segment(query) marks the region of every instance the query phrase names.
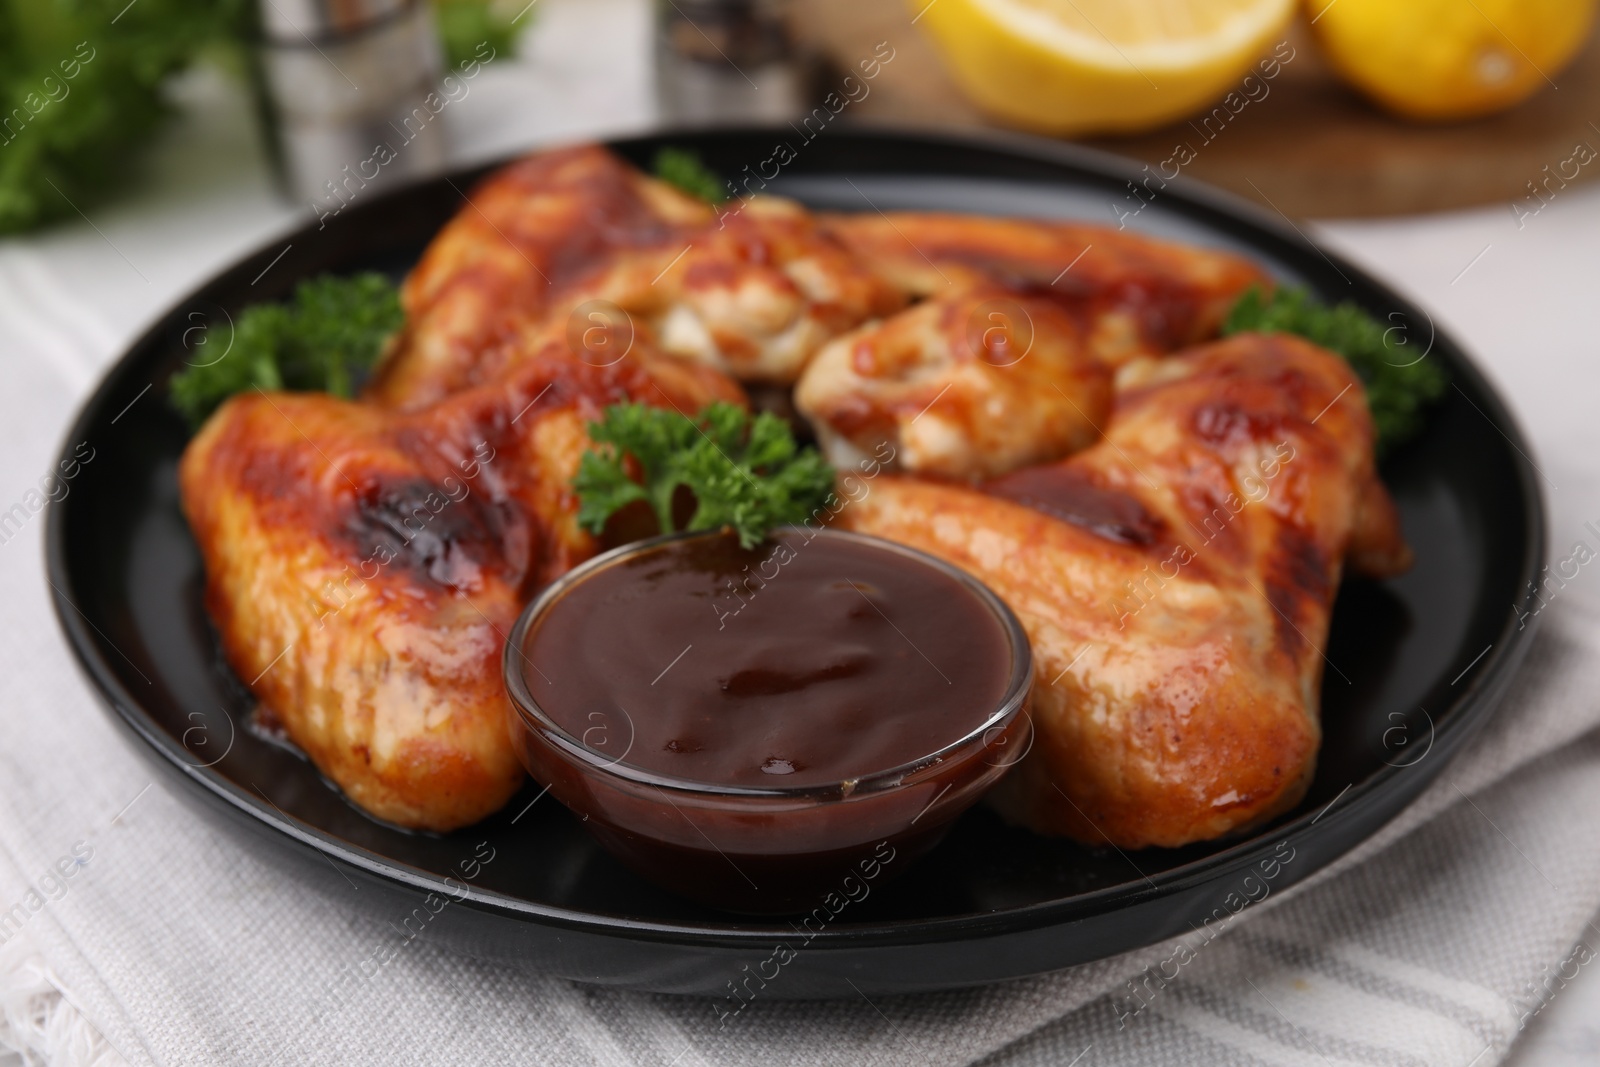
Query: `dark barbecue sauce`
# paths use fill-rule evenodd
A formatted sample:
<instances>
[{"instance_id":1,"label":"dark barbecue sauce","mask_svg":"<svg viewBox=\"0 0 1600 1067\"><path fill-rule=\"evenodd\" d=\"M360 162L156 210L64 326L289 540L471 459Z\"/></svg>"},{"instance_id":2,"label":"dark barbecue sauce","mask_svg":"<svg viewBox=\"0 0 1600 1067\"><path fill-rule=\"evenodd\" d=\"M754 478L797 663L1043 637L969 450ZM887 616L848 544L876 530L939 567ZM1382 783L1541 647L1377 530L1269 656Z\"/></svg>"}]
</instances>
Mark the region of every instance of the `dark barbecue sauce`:
<instances>
[{"instance_id":1,"label":"dark barbecue sauce","mask_svg":"<svg viewBox=\"0 0 1600 1067\"><path fill-rule=\"evenodd\" d=\"M588 576L552 605L522 646L537 671L535 695L548 716L575 738L618 762L663 775L718 785L793 787L842 782L917 760L965 737L995 712L1005 694L1012 660L1007 636L993 610L960 581L924 563L868 541L786 530L748 551L732 535L677 540Z\"/></svg>"}]
</instances>

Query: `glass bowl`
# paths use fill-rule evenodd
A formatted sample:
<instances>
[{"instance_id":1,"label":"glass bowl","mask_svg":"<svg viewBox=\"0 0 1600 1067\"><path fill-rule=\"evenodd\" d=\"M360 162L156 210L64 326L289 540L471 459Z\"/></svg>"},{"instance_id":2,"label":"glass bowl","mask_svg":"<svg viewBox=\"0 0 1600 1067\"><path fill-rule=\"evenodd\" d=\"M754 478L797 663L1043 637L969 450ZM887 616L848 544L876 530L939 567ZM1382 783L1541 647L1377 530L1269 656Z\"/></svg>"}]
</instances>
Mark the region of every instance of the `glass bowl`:
<instances>
[{"instance_id":1,"label":"glass bowl","mask_svg":"<svg viewBox=\"0 0 1600 1067\"><path fill-rule=\"evenodd\" d=\"M667 776L626 762L628 746L608 731L592 746L556 722L535 697L541 675L524 651L537 625L564 596L595 574L684 538L720 536L716 532L664 535L628 544L591 559L550 585L523 611L507 642L502 665L513 710L510 725L513 742L528 773L581 819L600 844L640 875L680 895L723 909L754 914L812 913L821 922L896 876L943 837L951 822L989 790L1026 751L1032 738L1027 713L1032 677L1031 649L1016 616L987 587L967 573L925 553L881 539L842 530L806 530L813 537L846 538L875 551L888 552L958 580L994 616L1010 658L1002 698L963 736L906 762L841 781L790 787L732 785Z\"/></svg>"}]
</instances>

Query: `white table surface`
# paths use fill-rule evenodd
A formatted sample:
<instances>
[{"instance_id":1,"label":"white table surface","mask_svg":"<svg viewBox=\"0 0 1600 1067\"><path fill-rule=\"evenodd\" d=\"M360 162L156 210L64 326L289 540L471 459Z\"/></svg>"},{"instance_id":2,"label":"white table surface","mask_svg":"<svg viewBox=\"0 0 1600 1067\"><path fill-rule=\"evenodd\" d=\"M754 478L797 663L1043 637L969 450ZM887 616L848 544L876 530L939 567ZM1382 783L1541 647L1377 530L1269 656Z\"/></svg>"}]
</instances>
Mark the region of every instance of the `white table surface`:
<instances>
[{"instance_id":1,"label":"white table surface","mask_svg":"<svg viewBox=\"0 0 1600 1067\"><path fill-rule=\"evenodd\" d=\"M208 72L187 76L175 94L182 116L134 175L125 196L89 211L90 222L66 224L29 238L0 240L0 352L7 377L48 375L76 395L85 395L109 361L172 301L230 261L309 219L309 208L286 203L274 193L246 104L237 89ZM1600 188L1573 188L1519 229L1508 206L1384 221L1327 221L1307 226L1307 233L1409 294L1478 356L1526 423L1563 426L1594 419L1600 376L1594 355L1600 303ZM647 68L648 8L645 0L537 0L536 20L517 59L490 65L449 113L456 162L494 157L546 142L645 129L655 121ZM1600 973L1591 967L1558 993L1530 1026L1507 1062L1519 1067L1562 1067L1600 1061ZM1600 457L1560 457L1566 509L1600 519ZM37 453L42 471L62 429L0 425L0 446ZM1543 390L1537 411L1518 403L1531 382L1553 375L1571 383L1571 389ZM1583 587L1572 595L1600 600L1600 589ZM0 487L14 498L27 486Z\"/></svg>"}]
</instances>

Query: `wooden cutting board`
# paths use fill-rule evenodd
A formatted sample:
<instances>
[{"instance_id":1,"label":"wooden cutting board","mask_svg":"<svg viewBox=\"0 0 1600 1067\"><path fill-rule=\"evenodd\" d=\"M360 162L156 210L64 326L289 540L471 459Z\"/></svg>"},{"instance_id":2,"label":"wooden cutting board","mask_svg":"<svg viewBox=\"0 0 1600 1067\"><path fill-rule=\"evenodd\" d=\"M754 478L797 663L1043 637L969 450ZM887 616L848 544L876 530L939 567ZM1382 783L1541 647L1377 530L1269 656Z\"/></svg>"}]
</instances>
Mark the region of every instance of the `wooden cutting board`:
<instances>
[{"instance_id":1,"label":"wooden cutting board","mask_svg":"<svg viewBox=\"0 0 1600 1067\"><path fill-rule=\"evenodd\" d=\"M1578 183L1600 175L1600 158L1580 166L1573 156L1580 143L1600 157L1600 34L1593 36L1578 59L1529 101L1506 113L1484 119L1446 125L1418 125L1387 116L1338 81L1320 57L1316 43L1302 24L1288 36L1295 54L1263 98L1250 104L1208 140L1185 122L1134 137L1090 139L1084 143L1155 165L1172 157L1179 143L1195 148L1195 159L1181 171L1295 216L1332 217L1394 215L1500 203L1511 215L1513 201L1529 211L1538 207L1530 182L1560 194L1563 173ZM896 52L853 113L863 120L948 129L990 125L949 78L926 33L911 24L911 12L903 0L796 0L801 34L843 70L851 70L885 40Z\"/></svg>"}]
</instances>

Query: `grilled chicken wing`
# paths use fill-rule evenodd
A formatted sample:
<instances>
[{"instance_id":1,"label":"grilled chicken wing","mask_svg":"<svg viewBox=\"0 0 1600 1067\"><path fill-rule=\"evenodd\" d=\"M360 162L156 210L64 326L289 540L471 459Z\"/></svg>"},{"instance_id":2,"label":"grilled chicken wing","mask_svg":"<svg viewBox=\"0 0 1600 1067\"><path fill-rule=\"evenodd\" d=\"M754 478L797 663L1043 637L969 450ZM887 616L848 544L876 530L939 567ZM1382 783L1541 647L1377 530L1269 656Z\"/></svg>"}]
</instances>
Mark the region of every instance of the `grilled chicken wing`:
<instances>
[{"instance_id":1,"label":"grilled chicken wing","mask_svg":"<svg viewBox=\"0 0 1600 1067\"><path fill-rule=\"evenodd\" d=\"M1067 455L1096 439L1109 411L1109 381L1113 369L1140 355L1158 355L1214 335L1226 311L1246 287L1266 281L1256 268L1231 256L1153 241L1105 228L1077 224L940 215L830 216L825 225L894 284L925 300L910 310L863 327L825 347L804 371L794 398L835 463L846 464L889 443L901 471L972 481Z\"/></svg>"},{"instance_id":2,"label":"grilled chicken wing","mask_svg":"<svg viewBox=\"0 0 1600 1067\"><path fill-rule=\"evenodd\" d=\"M594 540L577 526L570 482L588 440L585 425L608 403L633 400L697 410L712 399L741 399L721 375L641 351L614 367L594 368L556 345L520 364L508 377L411 415L322 395L250 393L235 398L219 410L190 444L179 469L183 505L205 562L208 606L229 661L289 736L357 805L379 818L405 827L445 830L472 823L501 807L523 778L506 729L507 706L499 666L506 633L535 589L596 551Z\"/></svg>"},{"instance_id":3,"label":"grilled chicken wing","mask_svg":"<svg viewBox=\"0 0 1600 1067\"><path fill-rule=\"evenodd\" d=\"M565 316L575 302L572 294L612 268L619 258L669 256L714 219L711 207L643 174L599 146L582 146L534 154L498 171L470 191L460 212L438 233L406 281L401 294L407 325L367 393L375 401L401 410L418 410L453 392L495 377L507 363L508 351L528 355L522 336L549 313Z\"/></svg>"},{"instance_id":4,"label":"grilled chicken wing","mask_svg":"<svg viewBox=\"0 0 1600 1067\"><path fill-rule=\"evenodd\" d=\"M1175 846L1241 831L1293 806L1310 782L1320 737L1318 698L1330 610L1346 558L1372 574L1396 573L1410 562L1393 506L1373 471L1373 430L1360 384L1338 356L1285 336L1243 335L1160 361L1142 361L1123 370L1106 440L1060 463L1022 470L974 489L888 475L839 516L844 525L932 552L976 574L1009 603L1029 633L1036 665L1033 748L992 797L1003 813L1035 831L1120 847Z\"/></svg>"},{"instance_id":5,"label":"grilled chicken wing","mask_svg":"<svg viewBox=\"0 0 1600 1067\"><path fill-rule=\"evenodd\" d=\"M750 198L688 244L688 250L647 285L616 292L613 299L626 310L644 318L663 350L719 368L744 381L792 385L820 345L865 321L895 312L905 304L905 296L818 228L809 212L794 201L767 196Z\"/></svg>"},{"instance_id":6,"label":"grilled chicken wing","mask_svg":"<svg viewBox=\"0 0 1600 1067\"><path fill-rule=\"evenodd\" d=\"M1161 354L1213 337L1236 298L1252 285L1271 285L1267 276L1250 261L1217 251L1155 240L1111 228L1075 222L904 212L892 214L822 215L822 226L894 285L915 296L926 297L997 284L1017 293L1055 300L1082 320L1089 348L1097 358L1117 365L1139 355Z\"/></svg>"},{"instance_id":7,"label":"grilled chicken wing","mask_svg":"<svg viewBox=\"0 0 1600 1067\"><path fill-rule=\"evenodd\" d=\"M836 466L850 467L869 454L894 456L898 469L957 480L996 476L1021 466L1058 459L1095 441L1110 409L1112 370L1088 353L1079 321L1051 301L1007 296L1003 291L976 289L958 296L927 300L913 308L832 341L809 364L795 391L795 407L809 420L827 456Z\"/></svg>"},{"instance_id":8,"label":"grilled chicken wing","mask_svg":"<svg viewBox=\"0 0 1600 1067\"><path fill-rule=\"evenodd\" d=\"M639 172L599 146L587 146L535 154L498 172L472 190L460 212L436 237L402 289L408 325L368 392L372 399L396 409L417 410L463 388L495 378L512 364L562 337L590 363L606 364L626 351L627 338L605 347L614 333L638 334L666 351L725 370L742 379L790 384L820 344L868 319L900 308L905 297L817 227L808 211L788 200L760 196L721 212Z\"/></svg>"}]
</instances>

